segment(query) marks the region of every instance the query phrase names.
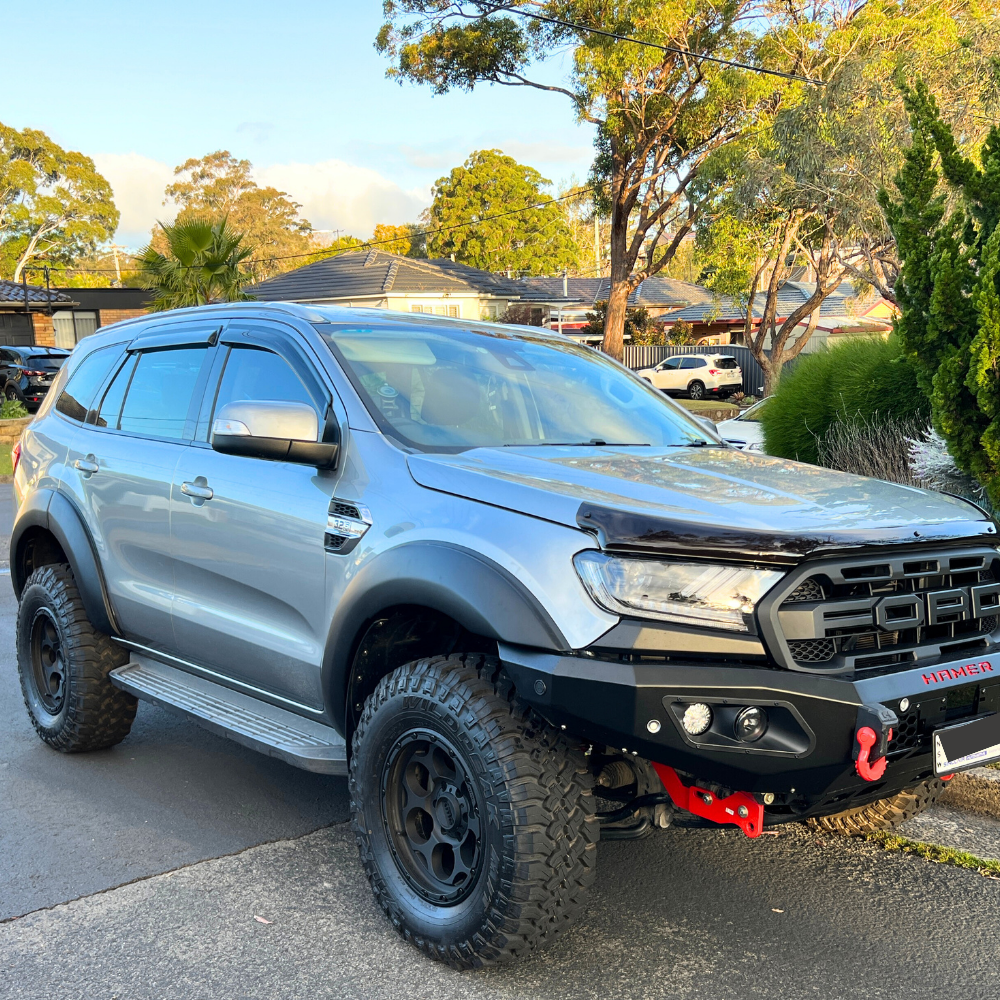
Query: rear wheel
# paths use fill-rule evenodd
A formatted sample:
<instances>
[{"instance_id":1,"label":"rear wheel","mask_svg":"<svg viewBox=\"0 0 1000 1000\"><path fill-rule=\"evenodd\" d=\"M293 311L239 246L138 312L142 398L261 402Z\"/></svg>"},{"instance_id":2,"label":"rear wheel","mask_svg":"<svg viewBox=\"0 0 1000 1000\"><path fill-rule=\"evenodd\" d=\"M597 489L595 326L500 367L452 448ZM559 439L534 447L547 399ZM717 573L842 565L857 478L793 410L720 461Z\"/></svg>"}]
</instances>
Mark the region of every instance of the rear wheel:
<instances>
[{"instance_id":1,"label":"rear wheel","mask_svg":"<svg viewBox=\"0 0 1000 1000\"><path fill-rule=\"evenodd\" d=\"M464 969L505 961L549 942L575 918L594 879L599 828L592 797L592 780L584 753L519 703L495 659L479 655L457 655L413 661L384 678L367 702L354 737L350 774L353 826L362 861L377 900L402 936L433 958Z\"/></svg>"},{"instance_id":2,"label":"rear wheel","mask_svg":"<svg viewBox=\"0 0 1000 1000\"><path fill-rule=\"evenodd\" d=\"M688 387L688 395L691 400L700 400L704 399L706 391L703 383L696 380L690 383Z\"/></svg>"},{"instance_id":3,"label":"rear wheel","mask_svg":"<svg viewBox=\"0 0 1000 1000\"><path fill-rule=\"evenodd\" d=\"M879 831L890 831L921 813L935 803L945 789L945 783L939 779L934 778L891 796L858 808L847 810L827 816L810 819L809 824L821 830L855 836L860 836Z\"/></svg>"},{"instance_id":4,"label":"rear wheel","mask_svg":"<svg viewBox=\"0 0 1000 1000\"><path fill-rule=\"evenodd\" d=\"M17 656L22 694L36 733L51 746L63 752L89 751L114 746L128 735L136 711L137 699L113 686L107 674L128 660L128 654L90 623L69 566L46 564L31 574L20 596L17 624Z\"/></svg>"},{"instance_id":5,"label":"rear wheel","mask_svg":"<svg viewBox=\"0 0 1000 1000\"><path fill-rule=\"evenodd\" d=\"M9 401L17 401L24 402L23 398L17 388L13 385L10 384L6 386L4 393L5 399Z\"/></svg>"}]
</instances>

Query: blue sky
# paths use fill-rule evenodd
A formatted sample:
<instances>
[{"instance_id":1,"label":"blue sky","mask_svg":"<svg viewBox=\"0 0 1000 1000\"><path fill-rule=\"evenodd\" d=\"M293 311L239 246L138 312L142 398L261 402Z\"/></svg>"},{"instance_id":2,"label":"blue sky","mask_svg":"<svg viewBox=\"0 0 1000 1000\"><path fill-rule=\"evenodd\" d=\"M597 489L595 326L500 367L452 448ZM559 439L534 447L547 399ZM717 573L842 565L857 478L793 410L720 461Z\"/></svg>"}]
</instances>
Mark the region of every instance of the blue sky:
<instances>
[{"instance_id":1,"label":"blue sky","mask_svg":"<svg viewBox=\"0 0 1000 1000\"><path fill-rule=\"evenodd\" d=\"M177 0L156 5L91 0L86 3L50 0L43 9L26 3L4 10L4 33L9 53L21 37L34 53L42 20L53 45L31 71L6 74L0 104L0 122L43 129L61 144L90 154L112 183L123 218L117 241L133 246L143 242L154 219L171 214L160 202L173 165L223 147L252 161L261 180L288 191L318 229L344 229L364 238L376 222L399 223L413 220L427 201L431 183L475 149L499 147L558 183L585 176L591 159L592 129L576 124L567 98L526 88L494 87L436 97L427 89L385 80L385 62L371 46L381 21L380 0L285 0L281 3ZM567 67L557 59L541 69L546 79L559 80Z\"/></svg>"}]
</instances>

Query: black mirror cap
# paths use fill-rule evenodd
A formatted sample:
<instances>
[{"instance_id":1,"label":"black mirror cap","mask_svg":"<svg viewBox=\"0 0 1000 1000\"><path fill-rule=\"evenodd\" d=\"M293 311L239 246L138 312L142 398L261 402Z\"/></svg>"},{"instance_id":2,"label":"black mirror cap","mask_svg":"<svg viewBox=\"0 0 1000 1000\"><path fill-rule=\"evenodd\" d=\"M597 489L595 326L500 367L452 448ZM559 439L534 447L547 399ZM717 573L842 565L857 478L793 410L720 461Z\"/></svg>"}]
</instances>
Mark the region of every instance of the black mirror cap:
<instances>
[{"instance_id":1,"label":"black mirror cap","mask_svg":"<svg viewBox=\"0 0 1000 1000\"><path fill-rule=\"evenodd\" d=\"M241 435L225 435L213 434L211 440L213 450L223 453L267 460L282 461L315 466L320 469L335 469L339 455L339 442L313 442L276 438Z\"/></svg>"}]
</instances>

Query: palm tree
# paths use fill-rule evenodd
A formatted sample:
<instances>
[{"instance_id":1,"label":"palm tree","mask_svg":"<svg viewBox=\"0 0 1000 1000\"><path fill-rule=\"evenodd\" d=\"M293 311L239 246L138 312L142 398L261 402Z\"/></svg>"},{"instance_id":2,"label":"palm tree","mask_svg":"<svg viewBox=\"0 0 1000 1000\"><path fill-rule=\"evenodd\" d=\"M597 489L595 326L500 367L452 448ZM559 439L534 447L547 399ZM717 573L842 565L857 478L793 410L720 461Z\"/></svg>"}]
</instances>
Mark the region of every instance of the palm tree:
<instances>
[{"instance_id":1,"label":"palm tree","mask_svg":"<svg viewBox=\"0 0 1000 1000\"><path fill-rule=\"evenodd\" d=\"M214 224L198 219L170 225L161 225L165 253L156 248L157 238L142 250L138 257L142 285L155 293L151 306L152 312L228 301L240 301L252 298L241 290L253 276L239 265L252 254L252 248L243 244L243 234L230 229L227 218Z\"/></svg>"}]
</instances>

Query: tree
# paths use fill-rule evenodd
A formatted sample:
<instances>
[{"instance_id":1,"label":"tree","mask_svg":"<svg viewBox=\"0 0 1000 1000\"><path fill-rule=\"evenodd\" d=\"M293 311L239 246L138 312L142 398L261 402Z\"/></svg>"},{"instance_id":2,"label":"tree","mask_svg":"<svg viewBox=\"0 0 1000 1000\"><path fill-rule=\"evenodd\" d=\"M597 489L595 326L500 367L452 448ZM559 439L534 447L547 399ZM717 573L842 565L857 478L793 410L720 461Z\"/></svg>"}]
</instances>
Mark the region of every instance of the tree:
<instances>
[{"instance_id":1,"label":"tree","mask_svg":"<svg viewBox=\"0 0 1000 1000\"><path fill-rule=\"evenodd\" d=\"M916 367L918 383L930 400L934 427L947 442L949 452L960 469L975 477L985 488L992 505L1000 506L1000 396L997 379L1000 368L1000 129L993 126L980 150L970 157L961 151L933 96L921 80L914 89L904 88L904 98L911 117L912 141L895 181L897 199L884 192L881 199L898 245L902 266L896 288L901 314L895 326L905 351Z\"/></svg>"},{"instance_id":2,"label":"tree","mask_svg":"<svg viewBox=\"0 0 1000 1000\"><path fill-rule=\"evenodd\" d=\"M151 309L157 311L222 302L247 300L251 298L241 289L253 279L245 264L252 254L252 248L244 244L242 234L233 230L225 218L214 223L199 219L161 226L166 252L162 252L151 244L142 250L137 258L144 287L155 292Z\"/></svg>"},{"instance_id":3,"label":"tree","mask_svg":"<svg viewBox=\"0 0 1000 1000\"><path fill-rule=\"evenodd\" d=\"M466 162L438 180L432 190L432 203L425 214L427 254L432 257L455 256L456 260L471 266L492 271L508 270L527 275L551 274L577 265L578 250L561 209L542 189L550 183L533 169L496 150L472 152Z\"/></svg>"},{"instance_id":4,"label":"tree","mask_svg":"<svg viewBox=\"0 0 1000 1000\"><path fill-rule=\"evenodd\" d=\"M625 335L629 337L632 344L642 346L663 346L667 343L662 323L651 317L645 307L632 307L627 310L625 321ZM587 324L583 327L581 332L589 336L602 336L605 326L608 303L605 299L596 302L593 311L586 313Z\"/></svg>"},{"instance_id":5,"label":"tree","mask_svg":"<svg viewBox=\"0 0 1000 1000\"><path fill-rule=\"evenodd\" d=\"M4 248L0 258L10 268L3 271L19 282L23 270L33 259L62 264L94 251L98 244L111 238L120 220L110 184L97 170L92 160L80 153L64 150L41 131L30 129L19 131L0 124L0 243Z\"/></svg>"},{"instance_id":6,"label":"tree","mask_svg":"<svg viewBox=\"0 0 1000 1000\"><path fill-rule=\"evenodd\" d=\"M388 76L430 85L437 94L485 83L532 87L569 97L579 118L596 125L596 157L591 180L599 213L610 217L611 288L605 322L603 350L621 359L628 296L643 280L667 266L699 218L703 194L698 183L709 156L753 127L761 109L778 101L786 85L697 56L703 53L754 63L757 59L757 37L743 27L772 5L764 0L684 0L627 0L609 5L606 0L548 0L529 4L516 0L499 7L484 0L465 3L440 0L385 0L386 21L376 38L376 47L393 60ZM573 49L572 78L565 87L529 77L533 62L568 46ZM588 31L590 26L634 37L650 45L617 40ZM563 23L522 19L511 15L513 9L540 14Z\"/></svg>"},{"instance_id":7,"label":"tree","mask_svg":"<svg viewBox=\"0 0 1000 1000\"><path fill-rule=\"evenodd\" d=\"M406 225L393 225L377 224L374 229L371 241L375 249L403 256L411 256L412 242L411 228Z\"/></svg>"},{"instance_id":8,"label":"tree","mask_svg":"<svg viewBox=\"0 0 1000 1000\"><path fill-rule=\"evenodd\" d=\"M165 188L165 204L171 200L180 207L174 223L182 223L198 219L216 223L225 219L242 234L252 252L247 266L257 281L301 265L312 246L312 224L299 216L300 205L274 187L260 187L253 178L251 161L235 159L229 151L219 150L199 159L192 158L175 168L176 181Z\"/></svg>"}]
</instances>

